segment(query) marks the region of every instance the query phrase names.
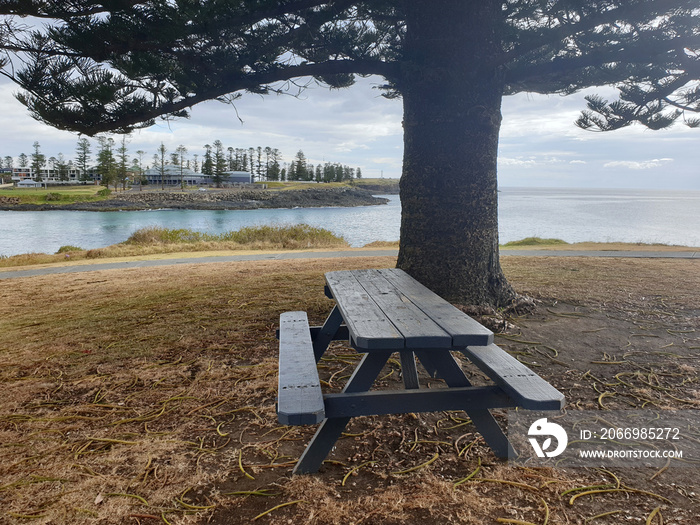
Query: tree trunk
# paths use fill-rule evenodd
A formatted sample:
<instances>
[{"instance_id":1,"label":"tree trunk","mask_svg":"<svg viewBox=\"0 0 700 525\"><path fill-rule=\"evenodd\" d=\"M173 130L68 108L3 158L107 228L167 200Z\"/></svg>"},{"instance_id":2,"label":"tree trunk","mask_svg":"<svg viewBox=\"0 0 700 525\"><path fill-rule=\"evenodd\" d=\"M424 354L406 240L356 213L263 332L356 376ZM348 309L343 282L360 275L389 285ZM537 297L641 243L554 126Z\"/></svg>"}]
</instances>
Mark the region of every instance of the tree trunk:
<instances>
[{"instance_id":1,"label":"tree trunk","mask_svg":"<svg viewBox=\"0 0 700 525\"><path fill-rule=\"evenodd\" d=\"M500 52L501 2L492 0L411 0L407 8L406 56L398 84L404 103L404 157L400 191L402 206L401 236L398 266L448 300L456 303L501 306L511 301L515 294L503 275L499 262L497 208L497 156L503 89L502 74L494 64Z\"/></svg>"}]
</instances>

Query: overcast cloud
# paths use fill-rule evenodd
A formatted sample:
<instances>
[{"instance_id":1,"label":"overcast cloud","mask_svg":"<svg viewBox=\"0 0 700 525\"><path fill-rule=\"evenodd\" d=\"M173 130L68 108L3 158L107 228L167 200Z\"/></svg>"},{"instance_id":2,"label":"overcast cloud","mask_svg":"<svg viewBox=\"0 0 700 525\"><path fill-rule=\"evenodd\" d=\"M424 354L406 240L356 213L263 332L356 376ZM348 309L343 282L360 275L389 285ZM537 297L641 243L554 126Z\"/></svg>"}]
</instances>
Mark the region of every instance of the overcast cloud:
<instances>
[{"instance_id":1,"label":"overcast cloud","mask_svg":"<svg viewBox=\"0 0 700 525\"><path fill-rule=\"evenodd\" d=\"M130 154L140 149L146 151L145 161L150 160L161 142L172 152L180 143L188 147L190 159L195 154L202 155L204 145L220 139L226 148L268 146L279 149L287 163L302 149L310 163L335 162L361 168L365 177L399 178L401 170L402 149L401 100L385 100L374 87L379 79L360 79L354 88L336 91L314 86L297 97L245 95L234 107L216 102L204 103L192 109L191 119L165 122L133 134L129 146ZM499 182L500 186L700 189L700 132L678 124L670 130L653 132L637 126L609 133L586 132L575 127L573 122L585 105L583 92L569 97L523 94L505 99L499 153ZM4 79L0 84L0 156L31 154L33 141L38 141L47 158L62 153L68 160L74 157L77 135L57 130L34 121L12 95L17 88ZM588 91L613 97L615 92L608 88ZM98 148L93 139L93 152Z\"/></svg>"}]
</instances>

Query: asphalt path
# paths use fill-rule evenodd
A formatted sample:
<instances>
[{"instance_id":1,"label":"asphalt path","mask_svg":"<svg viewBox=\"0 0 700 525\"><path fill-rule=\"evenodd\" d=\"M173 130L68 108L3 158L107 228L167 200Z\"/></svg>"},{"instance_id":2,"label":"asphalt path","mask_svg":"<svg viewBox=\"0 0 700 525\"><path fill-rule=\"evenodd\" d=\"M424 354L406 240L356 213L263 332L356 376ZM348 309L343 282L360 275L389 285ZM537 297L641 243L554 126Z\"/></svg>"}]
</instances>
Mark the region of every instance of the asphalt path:
<instances>
[{"instance_id":1,"label":"asphalt path","mask_svg":"<svg viewBox=\"0 0 700 525\"><path fill-rule=\"evenodd\" d=\"M395 256L399 253L395 248L386 250L285 252L218 256L188 257L148 260L133 260L113 262L40 267L18 270L0 269L0 280L6 279L47 275L118 269L140 268L162 266L250 261L330 258L349 257L364 257ZM700 252L696 251L588 251L566 250L501 250L501 257L517 256L538 257L594 257L700 259Z\"/></svg>"}]
</instances>

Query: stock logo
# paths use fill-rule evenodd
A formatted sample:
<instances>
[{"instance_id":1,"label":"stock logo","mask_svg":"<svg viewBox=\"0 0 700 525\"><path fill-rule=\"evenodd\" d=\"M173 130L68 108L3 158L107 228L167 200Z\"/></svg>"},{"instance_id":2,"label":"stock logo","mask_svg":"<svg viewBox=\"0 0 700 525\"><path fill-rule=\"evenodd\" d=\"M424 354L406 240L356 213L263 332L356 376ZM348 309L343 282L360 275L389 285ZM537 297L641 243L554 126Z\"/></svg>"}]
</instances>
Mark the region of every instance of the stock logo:
<instances>
[{"instance_id":1,"label":"stock logo","mask_svg":"<svg viewBox=\"0 0 700 525\"><path fill-rule=\"evenodd\" d=\"M546 418L541 418L533 423L530 427L528 433L530 443L538 457L555 457L564 452L568 444L568 437L565 429L556 423L548 422ZM541 446L536 437L546 437ZM552 442L552 438L556 439L556 447L551 451Z\"/></svg>"}]
</instances>

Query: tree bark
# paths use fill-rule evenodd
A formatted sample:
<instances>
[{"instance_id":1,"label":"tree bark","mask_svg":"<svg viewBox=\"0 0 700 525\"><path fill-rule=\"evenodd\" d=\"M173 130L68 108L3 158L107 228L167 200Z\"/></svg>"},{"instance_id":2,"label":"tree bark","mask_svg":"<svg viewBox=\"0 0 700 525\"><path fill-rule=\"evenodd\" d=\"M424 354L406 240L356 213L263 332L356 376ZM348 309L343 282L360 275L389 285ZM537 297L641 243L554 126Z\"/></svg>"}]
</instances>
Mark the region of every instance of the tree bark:
<instances>
[{"instance_id":1,"label":"tree bark","mask_svg":"<svg viewBox=\"0 0 700 525\"><path fill-rule=\"evenodd\" d=\"M499 262L497 190L497 158L503 90L503 74L497 65L500 54L501 2L493 0L413 0L407 4L406 54L398 83L404 106L404 157L400 191L402 210L400 251L397 265L447 300L458 303L499 306L509 303L516 295L503 275Z\"/></svg>"}]
</instances>

